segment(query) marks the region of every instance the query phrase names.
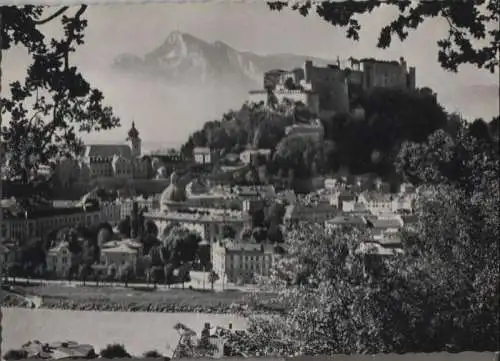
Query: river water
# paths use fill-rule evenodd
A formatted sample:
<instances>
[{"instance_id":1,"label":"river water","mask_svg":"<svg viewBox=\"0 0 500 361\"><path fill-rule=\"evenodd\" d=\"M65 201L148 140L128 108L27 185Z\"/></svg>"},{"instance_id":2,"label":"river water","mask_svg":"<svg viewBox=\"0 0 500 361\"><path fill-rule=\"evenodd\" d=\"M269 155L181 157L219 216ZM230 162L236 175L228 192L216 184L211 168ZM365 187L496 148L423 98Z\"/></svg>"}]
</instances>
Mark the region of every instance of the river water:
<instances>
[{"instance_id":1,"label":"river water","mask_svg":"<svg viewBox=\"0 0 500 361\"><path fill-rule=\"evenodd\" d=\"M49 342L70 340L93 345L97 353L109 343L123 343L130 354L139 355L148 350L157 350L161 353L170 356L179 338L177 332L172 328L176 323L180 322L191 328L199 334L205 322L226 327L232 322L234 329L245 329L246 321L243 317L232 315L193 313L167 313L76 311L40 309L2 308L3 320L2 324L3 336L2 352L5 353L8 349L18 348L24 343L30 340L38 340L42 342Z\"/></svg>"}]
</instances>

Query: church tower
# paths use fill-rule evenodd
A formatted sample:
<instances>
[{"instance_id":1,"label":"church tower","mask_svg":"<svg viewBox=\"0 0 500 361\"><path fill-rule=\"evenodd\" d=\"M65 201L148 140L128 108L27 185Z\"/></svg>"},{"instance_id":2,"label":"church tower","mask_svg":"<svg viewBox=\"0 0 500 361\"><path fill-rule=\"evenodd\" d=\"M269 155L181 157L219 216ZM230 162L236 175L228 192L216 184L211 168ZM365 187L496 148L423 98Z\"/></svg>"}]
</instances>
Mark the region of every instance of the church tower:
<instances>
[{"instance_id":1,"label":"church tower","mask_svg":"<svg viewBox=\"0 0 500 361\"><path fill-rule=\"evenodd\" d=\"M139 157L141 154L141 140L139 136L139 133L135 126L135 122L132 122L132 126L128 133L127 141L129 141L132 152L132 156L135 157Z\"/></svg>"}]
</instances>

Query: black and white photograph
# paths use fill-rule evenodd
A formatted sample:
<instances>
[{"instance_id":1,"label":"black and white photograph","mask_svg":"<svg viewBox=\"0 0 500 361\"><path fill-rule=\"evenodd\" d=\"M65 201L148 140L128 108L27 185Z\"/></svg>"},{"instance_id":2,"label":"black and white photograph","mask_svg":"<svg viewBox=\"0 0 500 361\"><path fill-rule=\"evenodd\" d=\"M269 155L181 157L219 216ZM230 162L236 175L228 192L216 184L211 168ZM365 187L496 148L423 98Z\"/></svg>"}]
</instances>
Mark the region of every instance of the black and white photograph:
<instances>
[{"instance_id":1,"label":"black and white photograph","mask_svg":"<svg viewBox=\"0 0 500 361\"><path fill-rule=\"evenodd\" d=\"M1 0L0 9L0 361L10 361L111 359L149 361L229 359L233 361L422 361L498 361L500 349L500 185L499 124L500 0L191 1L125 2L114 0L90 3L32 0L18 3Z\"/></svg>"}]
</instances>

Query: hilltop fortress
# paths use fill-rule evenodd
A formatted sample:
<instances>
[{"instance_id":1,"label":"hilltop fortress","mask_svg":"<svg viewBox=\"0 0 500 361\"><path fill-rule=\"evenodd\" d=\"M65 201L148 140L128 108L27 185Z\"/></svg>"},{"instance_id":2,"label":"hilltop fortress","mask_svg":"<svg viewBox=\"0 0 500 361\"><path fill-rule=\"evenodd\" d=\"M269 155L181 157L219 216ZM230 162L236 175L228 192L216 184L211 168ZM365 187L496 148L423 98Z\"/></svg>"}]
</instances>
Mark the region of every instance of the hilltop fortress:
<instances>
[{"instance_id":1,"label":"hilltop fortress","mask_svg":"<svg viewBox=\"0 0 500 361\"><path fill-rule=\"evenodd\" d=\"M303 67L290 70L272 70L264 74L263 89L250 91L248 101L258 103L263 102L269 106L281 103L286 99L291 101L304 103L312 113L316 114L321 118L330 116L336 113L352 111L357 105L356 101L361 95L375 88L395 88L411 90L415 90L415 67L408 67L403 57L398 61L384 61L372 59L357 59L351 58L343 65L338 63L322 67L313 66L312 61L306 61Z\"/></svg>"}]
</instances>

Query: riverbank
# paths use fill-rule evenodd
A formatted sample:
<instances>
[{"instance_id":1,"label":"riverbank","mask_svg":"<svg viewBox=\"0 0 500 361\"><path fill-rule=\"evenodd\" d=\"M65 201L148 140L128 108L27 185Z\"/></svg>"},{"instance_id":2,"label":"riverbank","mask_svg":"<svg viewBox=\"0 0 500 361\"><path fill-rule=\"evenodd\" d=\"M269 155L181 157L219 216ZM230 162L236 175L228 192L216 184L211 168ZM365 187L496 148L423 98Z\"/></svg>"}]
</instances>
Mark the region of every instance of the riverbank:
<instances>
[{"instance_id":1,"label":"riverbank","mask_svg":"<svg viewBox=\"0 0 500 361\"><path fill-rule=\"evenodd\" d=\"M206 323L227 328L230 324L236 330L243 330L247 328L248 322L247 318L232 314L180 313L126 312L84 311L52 309L32 309L11 307L2 309L3 317L2 323L3 329L3 336L2 348L3 352L17 348L28 340L39 340L47 343L74 340L82 344L93 345L97 353L109 344L119 343L126 346L128 352L133 355L142 355L145 351L155 350L169 357L179 341L179 333L174 327L178 322L197 332L201 331Z\"/></svg>"},{"instance_id":2,"label":"riverbank","mask_svg":"<svg viewBox=\"0 0 500 361\"><path fill-rule=\"evenodd\" d=\"M234 314L245 316L251 313L267 314L281 312L280 308L268 306L269 295L262 295L262 304L256 304L255 300L249 293L232 291L226 292L216 292L173 289L166 291L157 291L153 290L143 291L131 289L101 288L90 288L80 287L76 288L59 286L39 286L24 289L26 293L41 298L36 308L60 310L89 311L134 312L181 313ZM7 295L2 302L2 307L34 308L34 305L14 295Z\"/></svg>"}]
</instances>

